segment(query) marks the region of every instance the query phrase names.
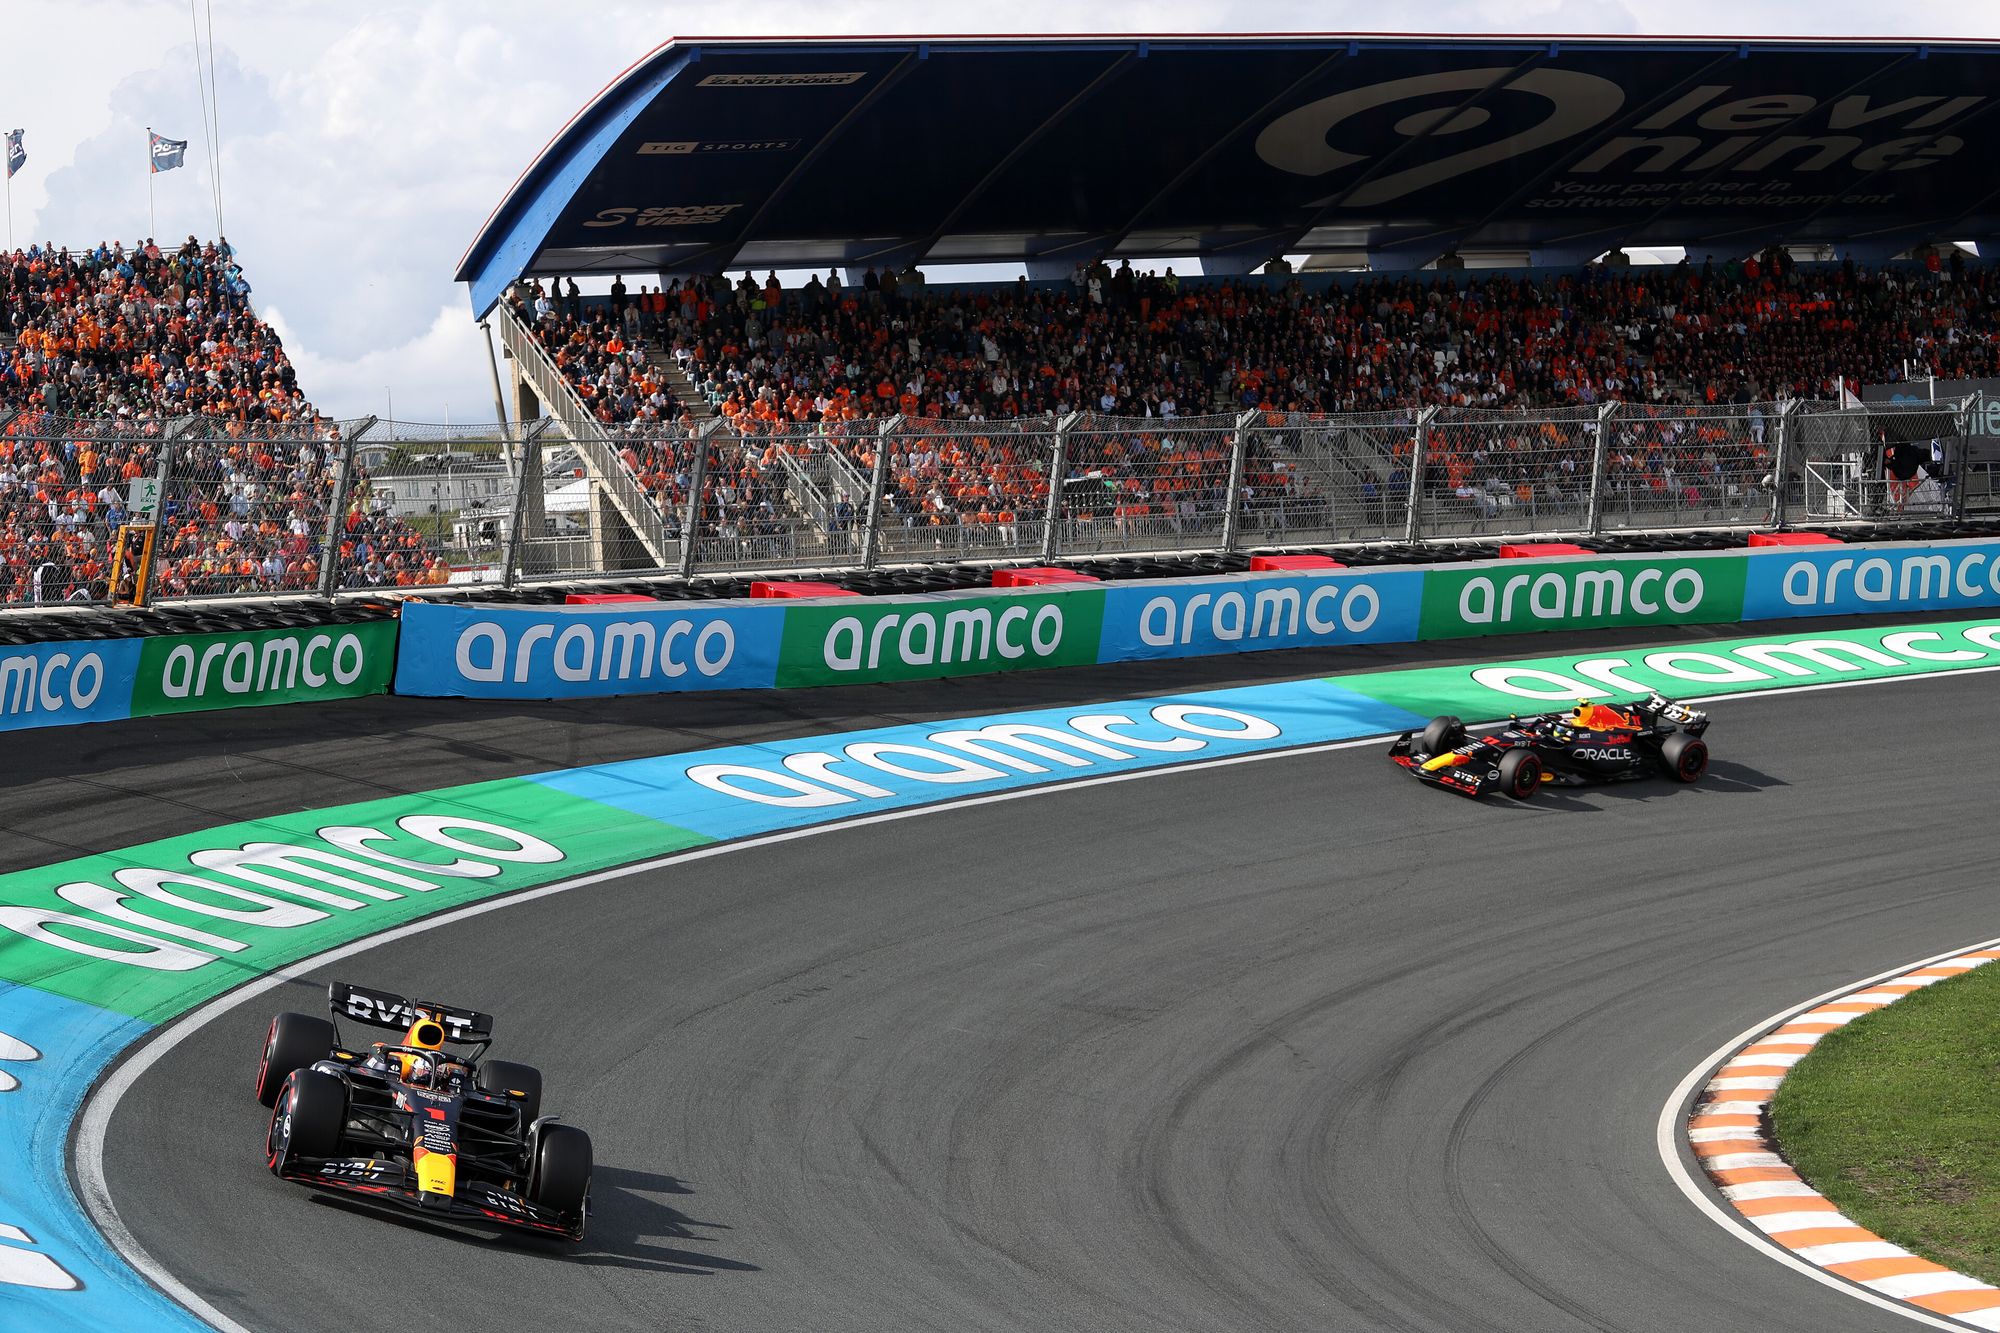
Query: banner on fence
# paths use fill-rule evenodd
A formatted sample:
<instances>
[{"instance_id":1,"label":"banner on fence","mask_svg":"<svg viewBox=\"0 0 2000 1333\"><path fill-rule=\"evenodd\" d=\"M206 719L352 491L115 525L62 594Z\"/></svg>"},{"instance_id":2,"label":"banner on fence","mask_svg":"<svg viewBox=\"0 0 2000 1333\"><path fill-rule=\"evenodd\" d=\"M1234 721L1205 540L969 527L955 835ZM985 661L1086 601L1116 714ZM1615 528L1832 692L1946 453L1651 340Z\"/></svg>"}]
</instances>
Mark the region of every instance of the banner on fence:
<instances>
[{"instance_id":1,"label":"banner on fence","mask_svg":"<svg viewBox=\"0 0 2000 1333\"><path fill-rule=\"evenodd\" d=\"M772 688L786 608L778 604L725 605L694 602L573 607L502 606L413 602L404 605L395 687L400 694L486 698L559 698L702 690Z\"/></svg>"},{"instance_id":2,"label":"banner on fence","mask_svg":"<svg viewBox=\"0 0 2000 1333\"><path fill-rule=\"evenodd\" d=\"M137 675L132 688L131 714L141 716L385 694L393 678L397 639L397 623L387 620L307 628L158 637L142 640Z\"/></svg>"},{"instance_id":3,"label":"banner on fence","mask_svg":"<svg viewBox=\"0 0 2000 1333\"><path fill-rule=\"evenodd\" d=\"M901 599L855 599L787 608L776 683L779 687L912 680L1059 666L1091 665L1098 662L1106 595L1100 587L1083 587L1036 593L943 594Z\"/></svg>"},{"instance_id":4,"label":"banner on fence","mask_svg":"<svg viewBox=\"0 0 2000 1333\"><path fill-rule=\"evenodd\" d=\"M2000 541L1958 541L1931 545L1845 546L1783 548L1749 557L1743 611L1745 620L2000 606Z\"/></svg>"},{"instance_id":5,"label":"banner on fence","mask_svg":"<svg viewBox=\"0 0 2000 1333\"><path fill-rule=\"evenodd\" d=\"M1659 624L1726 623L1742 619L1745 573L1742 553L1592 560L1573 558L1550 561L1506 561L1427 570L1425 576L1419 637L1425 640L1525 632Z\"/></svg>"},{"instance_id":6,"label":"banner on fence","mask_svg":"<svg viewBox=\"0 0 2000 1333\"><path fill-rule=\"evenodd\" d=\"M1415 569L1378 569L1365 572L1286 575L1242 575L1208 579L1112 585L1104 590L1104 621L1098 661L1109 662L1235 653L1331 644L1408 642L1417 639L1425 573Z\"/></svg>"},{"instance_id":7,"label":"banner on fence","mask_svg":"<svg viewBox=\"0 0 2000 1333\"><path fill-rule=\"evenodd\" d=\"M130 715L135 675L139 665L141 639L86 640L0 647L0 731L121 719Z\"/></svg>"}]
</instances>

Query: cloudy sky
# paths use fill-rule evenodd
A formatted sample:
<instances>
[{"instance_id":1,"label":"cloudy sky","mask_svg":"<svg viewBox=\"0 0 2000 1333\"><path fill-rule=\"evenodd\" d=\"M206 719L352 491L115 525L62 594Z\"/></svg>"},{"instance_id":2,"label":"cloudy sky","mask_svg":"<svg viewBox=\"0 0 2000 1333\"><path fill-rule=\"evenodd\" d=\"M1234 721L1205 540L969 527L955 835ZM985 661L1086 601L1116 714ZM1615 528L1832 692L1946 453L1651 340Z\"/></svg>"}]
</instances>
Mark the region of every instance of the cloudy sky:
<instances>
[{"instance_id":1,"label":"cloudy sky","mask_svg":"<svg viewBox=\"0 0 2000 1333\"><path fill-rule=\"evenodd\" d=\"M260 310L280 328L310 397L335 415L388 414L411 421L490 419L493 409L484 345L452 270L475 230L533 154L607 79L672 35L1119 31L1348 31L1380 27L1383 7L1335 0L1211 4L1176 0L1100 0L1081 24L1077 5L1049 0L979 1L944 10L906 0L739 0L724 14L691 6L570 0L409 1L197 0L204 25L212 5L223 227L245 264ZM216 232L189 6L176 0L8 0L9 76L0 86L0 128L25 127L29 164L11 183L13 238L76 245L148 234L145 127L191 141L187 169L154 178L155 234L163 240ZM1438 0L1395 10L1398 23L1437 32L2000 37L2000 4L1963 5L1947 10L1873 0L1691 0L1639 6L1612 0Z\"/></svg>"}]
</instances>

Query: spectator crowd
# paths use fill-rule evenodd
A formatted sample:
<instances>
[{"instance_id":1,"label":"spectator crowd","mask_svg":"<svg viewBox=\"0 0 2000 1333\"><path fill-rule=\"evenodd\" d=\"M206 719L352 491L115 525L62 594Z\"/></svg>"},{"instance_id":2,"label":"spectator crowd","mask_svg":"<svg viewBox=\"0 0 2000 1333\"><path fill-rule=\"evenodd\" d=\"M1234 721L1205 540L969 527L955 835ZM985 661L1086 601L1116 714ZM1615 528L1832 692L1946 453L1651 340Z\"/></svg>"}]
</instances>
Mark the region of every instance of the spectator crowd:
<instances>
[{"instance_id":1,"label":"spectator crowd","mask_svg":"<svg viewBox=\"0 0 2000 1333\"><path fill-rule=\"evenodd\" d=\"M155 555L157 596L317 589L333 497L348 442L305 398L275 330L255 313L241 268L226 238L205 244L190 236L179 248L111 243L77 251L46 244L0 254L0 605L102 597L109 587L111 547L126 513L128 483L158 476L163 449L175 450ZM386 586L442 581L450 570L421 536L371 500L365 471L358 468L349 506L335 520L339 538L339 585Z\"/></svg>"},{"instance_id":2,"label":"spectator crowd","mask_svg":"<svg viewBox=\"0 0 2000 1333\"><path fill-rule=\"evenodd\" d=\"M939 291L885 269L844 287L837 271L787 290L776 276L685 280L628 294L621 278L607 300L523 283L511 298L621 448L631 472L679 519L693 474L691 436L709 414L729 422L711 443L702 515L733 532L775 522L777 452L838 452L868 476L880 418L904 417L890 452L885 520L909 527L1005 526L1046 506L1045 449L1019 436L1083 411L1063 472L1085 518L1142 519L1176 530L1215 512L1227 481L1227 425L1238 412L1258 409L1269 423L1312 423L1337 412L1380 418L1379 465L1332 478L1287 446L1306 432L1257 433L1245 469L1250 511L1278 517L1328 500L1306 492L1335 485L1362 505L1393 506L1409 487L1409 424L1423 407L1442 411L1421 484L1475 520L1516 505L1576 506L1589 482L1598 406L1626 404L1607 449L1606 484L1631 507L1750 505L1771 461L1763 402L1832 398L1867 381L2000 376L2000 281L1955 250L1922 266L1799 265L1779 248L1741 262L1609 268L1538 278L1439 272L1335 279L1185 280L1174 273L1080 265L1070 282ZM692 388L693 413L673 394L667 359ZM1565 409L1539 423L1493 409Z\"/></svg>"}]
</instances>

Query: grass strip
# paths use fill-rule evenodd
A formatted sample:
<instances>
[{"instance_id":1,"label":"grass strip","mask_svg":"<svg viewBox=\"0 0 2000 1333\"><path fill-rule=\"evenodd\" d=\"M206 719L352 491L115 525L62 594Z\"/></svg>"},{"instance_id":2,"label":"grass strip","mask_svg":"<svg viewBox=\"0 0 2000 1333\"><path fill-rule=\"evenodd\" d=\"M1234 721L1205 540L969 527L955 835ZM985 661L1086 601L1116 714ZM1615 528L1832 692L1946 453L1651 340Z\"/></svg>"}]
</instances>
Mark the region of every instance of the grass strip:
<instances>
[{"instance_id":1,"label":"grass strip","mask_svg":"<svg viewBox=\"0 0 2000 1333\"><path fill-rule=\"evenodd\" d=\"M1773 1127L1783 1153L1804 1178L1858 1224L1933 1261L2000 1286L2000 964L1990 964L1913 993L1824 1037L1782 1083L1772 1110Z\"/></svg>"}]
</instances>

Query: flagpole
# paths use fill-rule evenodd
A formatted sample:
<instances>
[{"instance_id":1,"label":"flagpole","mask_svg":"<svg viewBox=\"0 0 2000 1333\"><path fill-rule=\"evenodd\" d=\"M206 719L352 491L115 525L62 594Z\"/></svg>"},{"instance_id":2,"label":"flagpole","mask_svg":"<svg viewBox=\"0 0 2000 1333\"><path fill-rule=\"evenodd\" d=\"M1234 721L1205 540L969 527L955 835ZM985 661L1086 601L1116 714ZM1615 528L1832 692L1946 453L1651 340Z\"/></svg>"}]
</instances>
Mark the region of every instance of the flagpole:
<instances>
[{"instance_id":1,"label":"flagpole","mask_svg":"<svg viewBox=\"0 0 2000 1333\"><path fill-rule=\"evenodd\" d=\"M153 168L152 153L153 130L148 126L147 172L149 203L149 236L157 237L157 230L155 214L153 177L155 173Z\"/></svg>"}]
</instances>

